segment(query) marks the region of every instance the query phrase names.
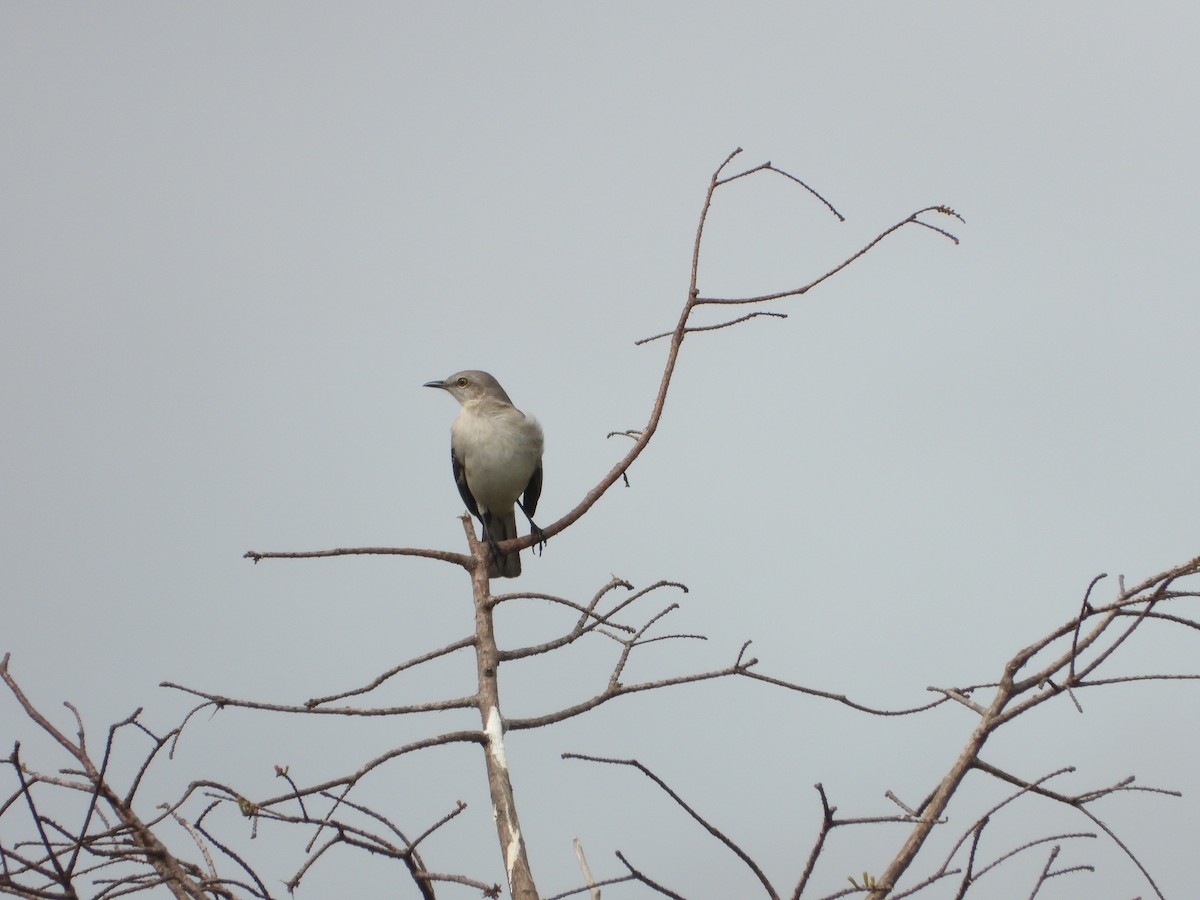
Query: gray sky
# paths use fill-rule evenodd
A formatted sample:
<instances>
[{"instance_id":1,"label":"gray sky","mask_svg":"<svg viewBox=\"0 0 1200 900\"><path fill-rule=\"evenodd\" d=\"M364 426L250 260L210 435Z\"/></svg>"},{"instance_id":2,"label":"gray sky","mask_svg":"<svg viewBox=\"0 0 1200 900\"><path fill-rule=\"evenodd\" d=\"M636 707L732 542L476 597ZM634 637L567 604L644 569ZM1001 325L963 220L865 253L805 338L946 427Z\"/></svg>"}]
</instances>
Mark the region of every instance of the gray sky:
<instances>
[{"instance_id":1,"label":"gray sky","mask_svg":"<svg viewBox=\"0 0 1200 900\"><path fill-rule=\"evenodd\" d=\"M403 659L465 635L472 624L467 581L447 565L396 558L247 563L243 551L382 545L463 548L447 454L452 401L419 385L462 368L489 369L548 433L542 520L566 513L626 448L605 434L645 422L666 346L632 341L672 327L685 294L696 219L711 170L738 145L745 167L769 160L815 186L848 217L844 225L785 179L760 175L718 195L702 262L701 292L740 296L800 286L915 209L944 202L965 215L959 247L923 229L907 229L810 295L771 307L790 316L688 339L660 432L629 478L535 560L515 587L586 599L614 573L641 585L666 577L691 587L666 629L709 634L707 644L653 644L634 668L639 678L726 665L747 638L766 673L887 707L924 703L927 686L994 680L1008 656L1071 616L1095 573L1141 579L1198 553L1195 405L1200 132L1194 3L631 4L482 6L288 3L8 3L0 7L0 232L3 630L14 672L47 711L69 698L97 730L139 707L165 731L189 705L159 680L284 703L355 686ZM630 698L548 731L510 734L509 755L539 886L549 895L577 883L570 838L581 837L598 877L619 873L615 849L687 896L752 896L749 873L633 773L559 761L563 750L640 757L738 840L786 891L801 871L818 819L817 780L846 815L891 815L885 789L919 803L975 726L965 709L904 721L868 719L830 704L730 682ZM1084 715L1055 702L995 741L986 758L1030 778L1073 764L1062 791L1102 786L1131 774L1185 797L1117 796L1099 808L1174 898L1188 894L1200 812L1195 688L1145 685L1084 694ZM256 797L278 793L275 762L306 783L341 773L392 744L472 723L470 716L350 724L228 712L194 721L178 755L147 788L148 805L206 774ZM501 880L478 752L458 748L394 766L360 791L405 827L418 832L463 798L472 808L424 850L430 866ZM613 651L599 642L504 673L509 715L536 715L602 688ZM1098 867L1047 886L1045 897L1152 895L1105 838L1067 844L1059 864ZM833 838L820 887L839 891L847 874L881 870L906 833L881 829ZM1147 629L1111 673L1195 671L1195 642ZM1032 800L989 834L989 857L1051 830L1088 830L1089 823ZM346 855L312 870L299 896L333 897L338 878L364 893L394 882L387 865ZM381 704L469 692L473 663L464 656L383 692ZM504 613L498 628L509 644L547 639L569 620L540 602ZM263 833L252 848L276 883L301 863L304 835ZM1024 895L1045 858L1030 856L980 887L978 897ZM1001 791L977 779L948 828L962 827ZM0 702L0 743L37 742L10 703ZM218 827L235 836L245 829L231 810Z\"/></svg>"}]
</instances>

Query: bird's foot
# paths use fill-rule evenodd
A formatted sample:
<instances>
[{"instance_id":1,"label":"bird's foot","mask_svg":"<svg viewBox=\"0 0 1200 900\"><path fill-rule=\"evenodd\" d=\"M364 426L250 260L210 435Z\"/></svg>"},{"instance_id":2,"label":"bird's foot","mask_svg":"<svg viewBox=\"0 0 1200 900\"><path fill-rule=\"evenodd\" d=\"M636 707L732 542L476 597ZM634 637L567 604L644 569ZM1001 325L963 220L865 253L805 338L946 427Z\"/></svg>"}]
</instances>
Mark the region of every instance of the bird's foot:
<instances>
[{"instance_id":1,"label":"bird's foot","mask_svg":"<svg viewBox=\"0 0 1200 900\"><path fill-rule=\"evenodd\" d=\"M533 546L535 553L540 556L548 540L543 531L530 519L530 523L531 535L536 538L536 542Z\"/></svg>"}]
</instances>

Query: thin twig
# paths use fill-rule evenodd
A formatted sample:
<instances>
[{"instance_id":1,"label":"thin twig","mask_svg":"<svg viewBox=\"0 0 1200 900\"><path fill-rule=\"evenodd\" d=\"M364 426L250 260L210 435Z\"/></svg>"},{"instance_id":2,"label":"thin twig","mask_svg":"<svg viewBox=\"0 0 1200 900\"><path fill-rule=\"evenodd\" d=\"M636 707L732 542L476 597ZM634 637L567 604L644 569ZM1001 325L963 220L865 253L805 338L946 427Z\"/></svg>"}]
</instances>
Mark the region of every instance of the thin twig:
<instances>
[{"instance_id":1,"label":"thin twig","mask_svg":"<svg viewBox=\"0 0 1200 900\"><path fill-rule=\"evenodd\" d=\"M636 759L622 759L599 757L574 753L563 753L562 758L625 766L635 768L652 781L673 800L694 820L738 857L754 874L768 895L773 900L779 900L778 894L757 864L734 842L703 817L651 770Z\"/></svg>"}]
</instances>

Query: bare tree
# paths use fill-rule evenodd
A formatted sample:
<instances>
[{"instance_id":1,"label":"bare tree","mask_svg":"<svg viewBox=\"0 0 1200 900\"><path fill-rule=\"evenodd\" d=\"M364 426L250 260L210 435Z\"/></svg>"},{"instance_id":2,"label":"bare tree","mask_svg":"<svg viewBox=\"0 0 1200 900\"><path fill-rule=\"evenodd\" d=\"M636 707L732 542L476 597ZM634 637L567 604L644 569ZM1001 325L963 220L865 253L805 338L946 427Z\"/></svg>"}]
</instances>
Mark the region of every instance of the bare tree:
<instances>
[{"instance_id":1,"label":"bare tree","mask_svg":"<svg viewBox=\"0 0 1200 900\"><path fill-rule=\"evenodd\" d=\"M933 689L934 699L916 708L888 710L762 673L745 643L723 664L658 680L625 682L629 660L668 642L701 637L661 630L678 603L659 601L664 592L688 590L680 583L661 581L639 589L616 577L584 600L521 591L493 596L487 573L491 549L477 539L469 516L462 517L466 553L420 548L360 547L298 552L247 552L253 561L377 554L426 557L460 567L470 577L475 617L461 638L395 665L357 688L288 704L233 696L167 682L163 685L199 700L179 726L160 737L140 721L141 710L111 727L98 758L88 745L81 716L72 707L77 735L70 739L26 697L3 658L0 674L19 708L72 759L71 767L52 774L28 768L17 744L7 762L14 783L0 810L5 836L22 815L22 837L0 842L0 891L27 897L114 897L160 887L179 897L272 897L268 881L227 836L216 836L205 821L215 809L234 805L253 826L308 828L307 855L284 884L291 893L334 846L355 848L402 863L418 895L432 899L441 883L463 884L494 898L504 891L499 883L426 865L427 841L461 816L467 806L460 802L435 821L405 830L356 789L365 776L404 756L442 746L471 743L480 747L508 892L520 900L538 898L509 769L505 733L561 723L623 696L722 678L744 678L772 689L842 704L869 715L912 717L948 703L961 704L979 719L957 759L922 802L911 807L891 795L899 811L889 816L839 817L821 784L816 786L821 812L817 835L788 892L774 885L747 851L639 760L569 753L565 759L629 768L644 775L751 872L767 897L815 897L814 870L834 829L888 823L908 830L893 858L826 898L858 893L875 899L906 897L953 879L959 897L1014 856L1052 849L1032 895L1049 879L1072 872L1054 865L1062 842L1096 836L1091 831L1036 836L989 861L979 857L980 838L991 821L1017 799L1034 794L1072 808L1124 852L1159 898L1163 893L1132 851L1089 809L1094 800L1118 791L1150 790L1125 781L1073 796L1052 789L1059 772L1037 775L1003 771L980 755L992 734L1029 710L1062 695L1077 703L1078 691L1116 682L1198 676L1124 674L1102 678L1099 674L1144 623L1151 620L1179 628L1200 628L1200 623L1178 611L1179 600L1197 595L1184 587L1200 567L1196 559L1118 591L1108 603L1092 603L1093 581L1077 614L1012 657L994 683ZM142 776L171 747L199 711L230 708L308 717L409 717L452 710L475 710L479 727L431 734L350 766L339 777L300 786L285 767L275 768L286 789L271 797L250 800L231 786L211 781L195 781L151 817L134 811ZM717 190L749 177L778 176L808 192L840 219L836 209L803 182L769 162L726 175L739 150L727 156L709 180L694 241L689 286L675 329L637 342L667 341L667 361L645 425L611 434L632 440L628 451L569 512L534 536L502 542L502 552L520 551L573 525L625 474L656 434L685 337L786 314L761 307L808 293L907 225L926 229L957 243L953 233L927 219L937 216L962 220L949 206L928 206L897 222L823 274L796 287L758 296L723 298L703 296L698 285L703 234ZM527 719L506 716L499 683L505 664L549 653L597 636L613 643L614 664L592 693L568 705ZM469 695L404 706L370 705L372 692L437 660L469 651L474 655L475 691ZM925 863L929 833L947 826L949 805L972 771L1012 786L1010 797L963 829L948 857ZM572 624L553 640L503 648L495 637L495 617L503 608L529 600L549 601L571 612ZM680 896L617 850L622 873L596 881L579 850L584 884L557 897L591 894L605 886L633 881L665 896ZM118 739L130 731L148 743L132 781L117 788L108 772ZM47 792L67 792L78 799L73 822L47 812ZM714 322L695 321L703 307L739 307L749 311ZM167 846L166 829L191 841L190 861Z\"/></svg>"}]
</instances>

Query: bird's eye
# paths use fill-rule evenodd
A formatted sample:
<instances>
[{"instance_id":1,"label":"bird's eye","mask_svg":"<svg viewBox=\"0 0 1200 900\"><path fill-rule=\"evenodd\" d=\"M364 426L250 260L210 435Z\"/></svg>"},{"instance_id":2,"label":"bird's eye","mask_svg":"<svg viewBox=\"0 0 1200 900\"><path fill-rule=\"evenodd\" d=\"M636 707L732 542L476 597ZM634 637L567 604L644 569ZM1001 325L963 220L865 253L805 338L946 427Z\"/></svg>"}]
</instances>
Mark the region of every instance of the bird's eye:
<instances>
[{"instance_id":1,"label":"bird's eye","mask_svg":"<svg viewBox=\"0 0 1200 900\"><path fill-rule=\"evenodd\" d=\"M457 385L460 387L466 387L470 381L465 377L461 377L457 379Z\"/></svg>"}]
</instances>

